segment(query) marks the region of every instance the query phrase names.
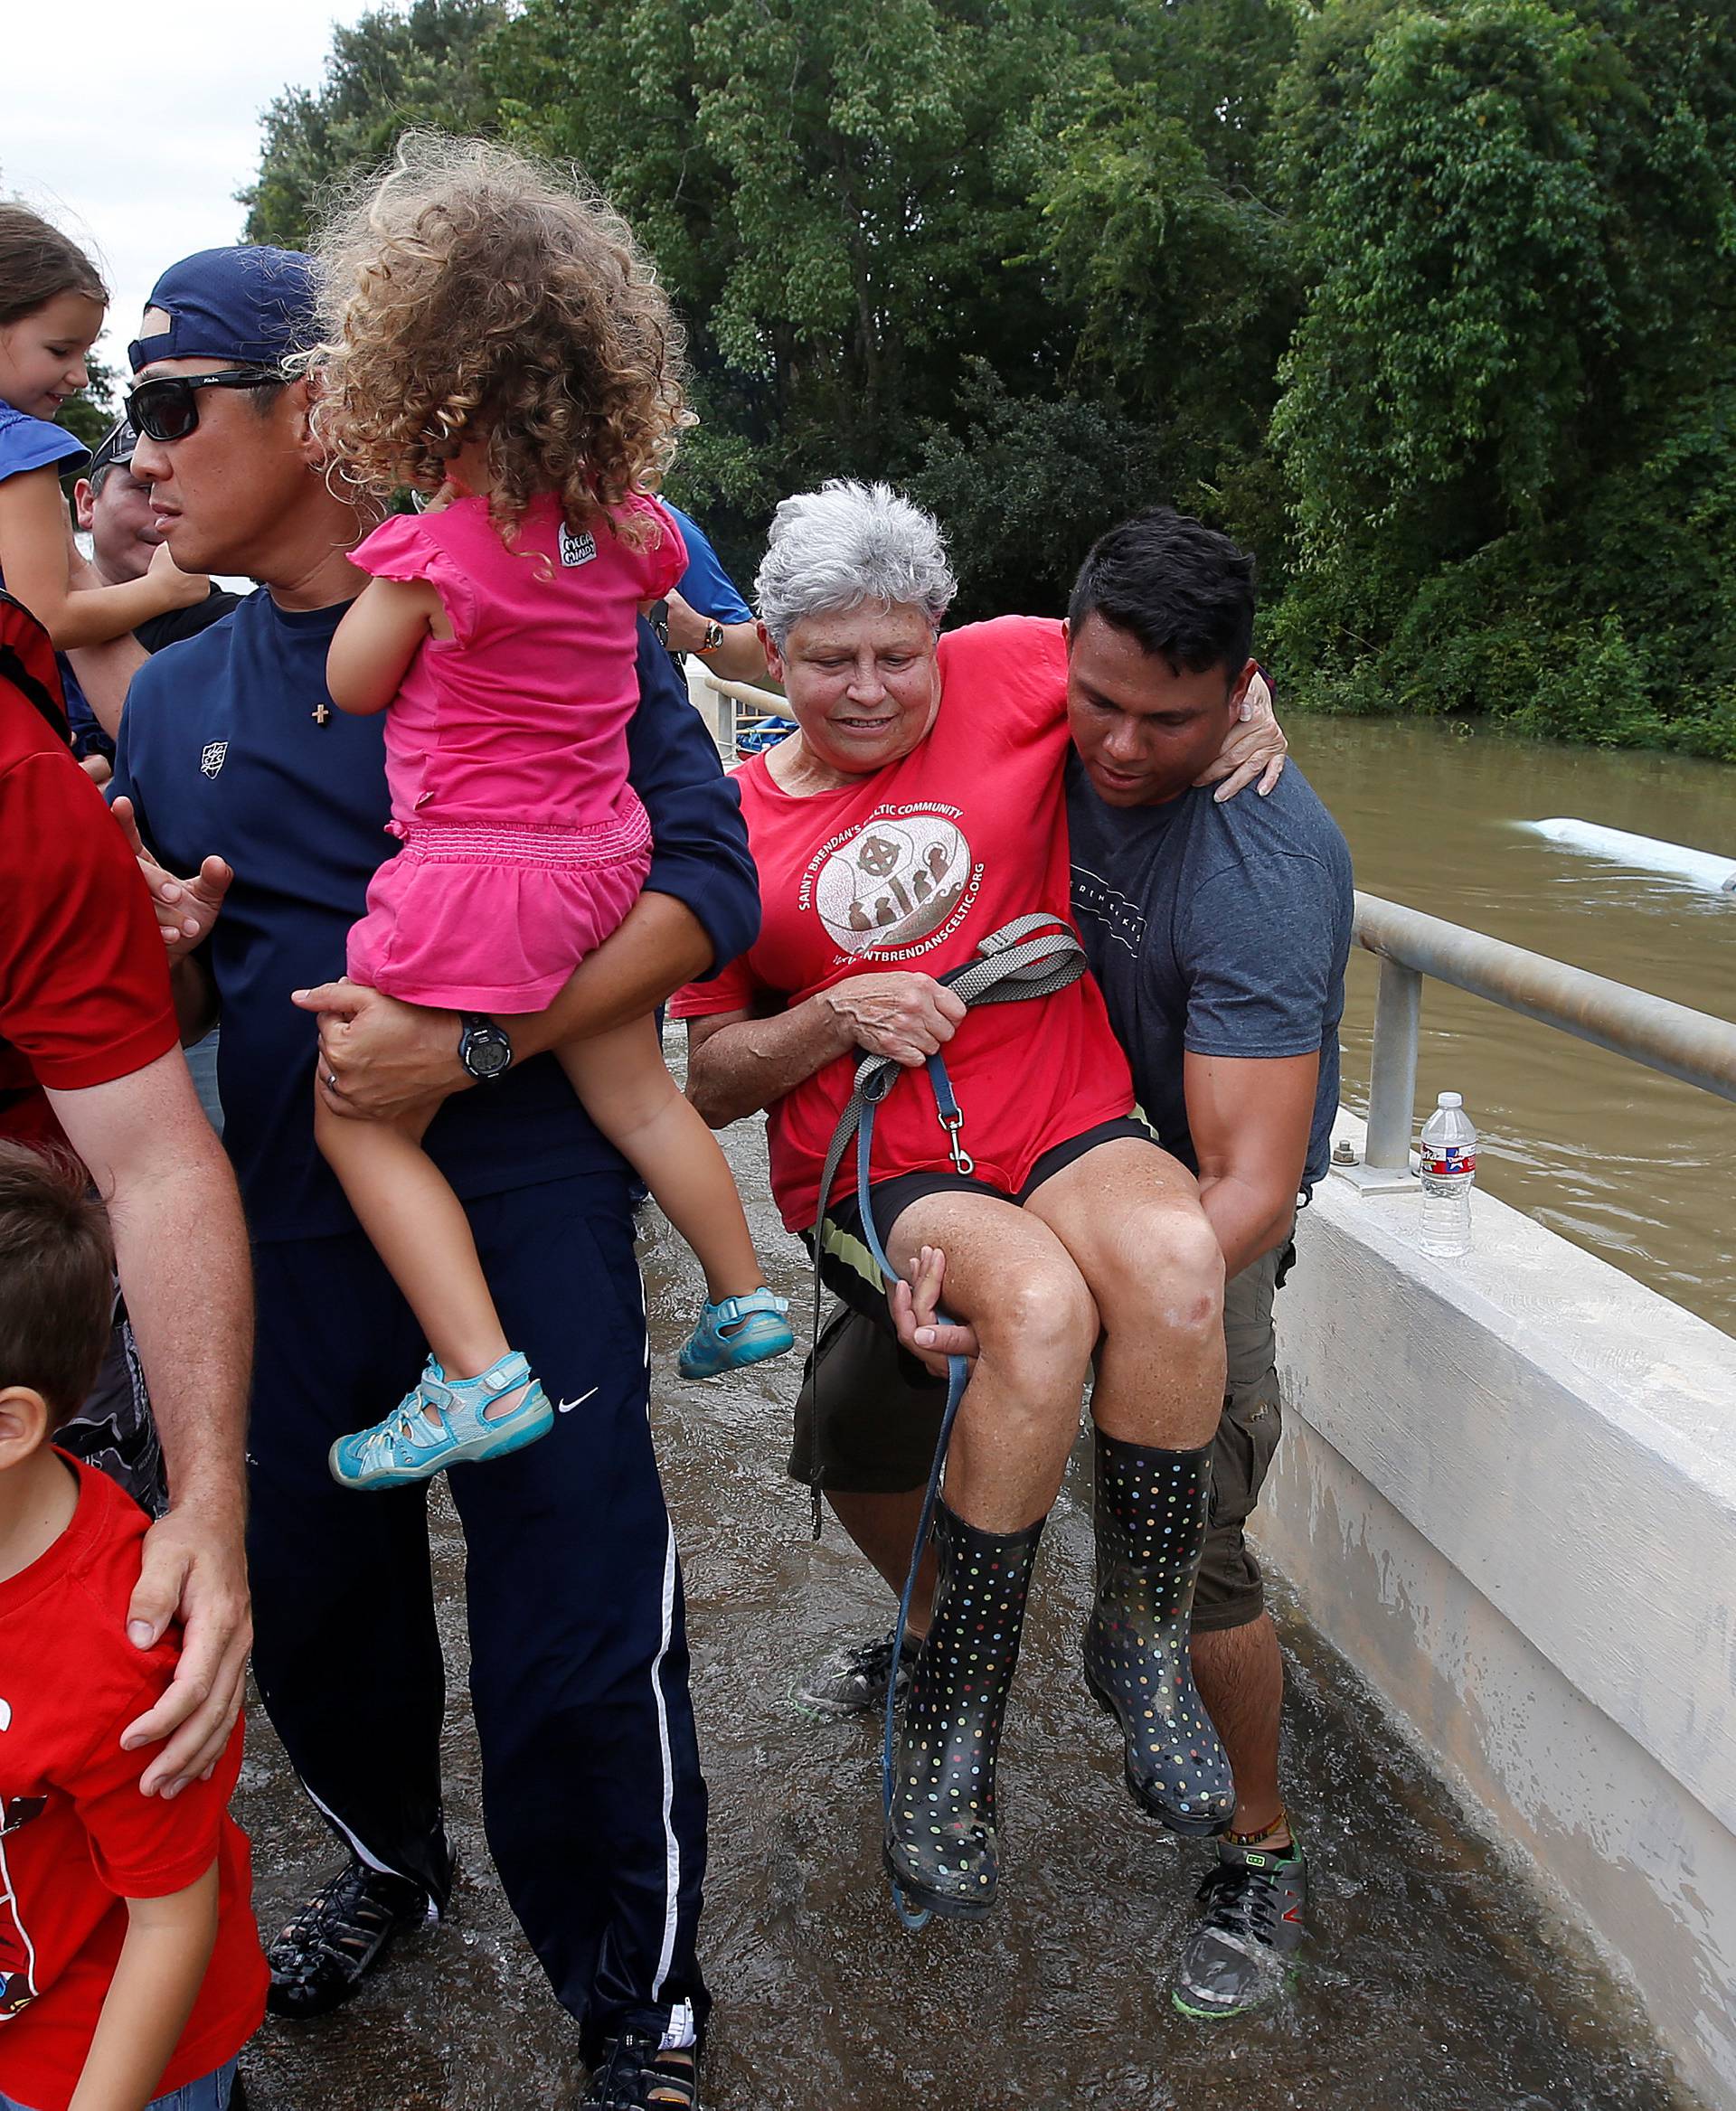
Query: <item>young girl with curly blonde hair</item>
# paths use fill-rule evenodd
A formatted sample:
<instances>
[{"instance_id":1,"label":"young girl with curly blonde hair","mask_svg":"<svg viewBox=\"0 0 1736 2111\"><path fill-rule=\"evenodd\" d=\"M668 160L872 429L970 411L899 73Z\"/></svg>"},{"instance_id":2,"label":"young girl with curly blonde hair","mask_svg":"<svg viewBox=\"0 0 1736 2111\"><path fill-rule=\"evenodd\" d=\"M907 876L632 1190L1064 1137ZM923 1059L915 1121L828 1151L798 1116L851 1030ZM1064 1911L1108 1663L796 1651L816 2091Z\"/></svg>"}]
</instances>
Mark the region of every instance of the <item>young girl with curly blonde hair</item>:
<instances>
[{"instance_id":1,"label":"young girl with curly blonde hair","mask_svg":"<svg viewBox=\"0 0 1736 2111\"><path fill-rule=\"evenodd\" d=\"M398 998L467 1013L485 1047L495 1015L540 1012L628 912L649 871L649 823L626 777L626 728L636 704L638 614L671 589L686 563L679 530L651 493L682 419L678 333L661 291L624 224L598 200L499 147L408 135L390 168L329 225L321 246L328 340L311 354L318 424L340 476L380 500L404 487L434 503L420 514L387 518L353 554L372 580L336 630L327 662L332 701L353 714L382 711L397 854L381 868L348 944L348 975ZM316 1116L320 1146L426 1334L431 1355L418 1387L380 1423L332 1447L334 1477L358 1489L396 1485L520 1448L548 1432L554 1416L540 1383L504 1336L462 1206L421 1146L436 1101L393 1123ZM710 1302L680 1356L684 1375L707 1377L790 1347L784 1305L766 1287L722 1151L665 1069L653 1018L556 1051L588 1111L638 1172L704 1266Z\"/></svg>"}]
</instances>

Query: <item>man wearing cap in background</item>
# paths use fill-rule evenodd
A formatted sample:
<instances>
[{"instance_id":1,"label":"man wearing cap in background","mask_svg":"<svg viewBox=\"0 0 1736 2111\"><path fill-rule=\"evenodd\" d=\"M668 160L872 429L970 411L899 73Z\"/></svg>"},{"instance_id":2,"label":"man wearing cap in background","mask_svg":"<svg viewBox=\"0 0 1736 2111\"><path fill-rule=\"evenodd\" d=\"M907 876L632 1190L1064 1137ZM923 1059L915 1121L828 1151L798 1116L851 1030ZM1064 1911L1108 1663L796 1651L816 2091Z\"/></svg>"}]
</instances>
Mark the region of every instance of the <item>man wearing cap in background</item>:
<instances>
[{"instance_id":1,"label":"man wearing cap in background","mask_svg":"<svg viewBox=\"0 0 1736 2111\"><path fill-rule=\"evenodd\" d=\"M241 597L212 584L204 601L165 611L118 639L59 656L74 755L99 786L110 782L118 727L131 678L149 655L204 629L235 608ZM151 516L148 486L131 474L136 435L124 417L103 437L72 490L77 527L90 536L91 553L72 565L72 583L100 587L142 578L163 539ZM215 1029L185 1051L201 1106L219 1131L222 1115L216 1083L217 1034ZM145 1409L145 1388L125 1324L117 1332L117 1348L105 1367L103 1383L117 1399L128 1388L139 1410Z\"/></svg>"},{"instance_id":2,"label":"man wearing cap in background","mask_svg":"<svg viewBox=\"0 0 1736 2111\"><path fill-rule=\"evenodd\" d=\"M114 752L114 739L130 678L149 655L209 627L236 605L239 597L212 585L204 601L166 611L139 626L130 636L106 646L61 656L68 712L75 750L99 783L108 782ZM129 421L122 418L100 441L72 490L76 525L91 538L91 554L76 568L72 583L98 587L123 583L143 577L162 538L151 517L148 488L130 473L135 435Z\"/></svg>"},{"instance_id":3,"label":"man wearing cap in background","mask_svg":"<svg viewBox=\"0 0 1736 2111\"><path fill-rule=\"evenodd\" d=\"M144 578L163 535L150 517L150 486L133 476L133 447L138 438L127 417L101 436L81 477L71 487L71 509L83 532L90 537L90 566L103 587L118 587L123 580ZM241 596L214 585L204 598L189 608L169 608L132 631L144 653L154 653L198 635L240 603Z\"/></svg>"},{"instance_id":4,"label":"man wearing cap in background","mask_svg":"<svg viewBox=\"0 0 1736 2111\"><path fill-rule=\"evenodd\" d=\"M73 485L73 501L77 527L91 536L91 565L100 584L120 583L143 576L164 537L151 518L149 486L133 475L131 466L137 437L129 420L123 417L99 443L84 473ZM240 596L212 584L204 601L165 611L137 627L133 635L145 656L199 633L239 605Z\"/></svg>"},{"instance_id":5,"label":"man wearing cap in background","mask_svg":"<svg viewBox=\"0 0 1736 2111\"><path fill-rule=\"evenodd\" d=\"M422 1485L357 1496L332 1482L326 1453L379 1393L405 1390L425 1355L419 1331L314 1145L310 1100L318 1022L290 997L342 975L346 935L389 843L382 721L335 712L325 688L326 651L363 578L345 555L370 524L326 485L305 380L285 381L282 362L313 331L311 262L293 253L247 246L190 257L157 281L133 356L134 474L150 487L154 523L178 561L262 581L223 621L139 671L126 706L117 765L117 815L144 852L190 1025L221 1007L226 1134L254 1234L259 1327L250 1434L250 1546L260 1695L300 1778L348 1853L269 1948L274 2012L306 2018L337 2006L384 1957L395 1933L444 1909L452 1881L439 1767L444 1688ZM541 1017L498 1023L420 1010L457 1088L429 1128L426 1145L464 1202L502 1312L563 1409L536 1453L454 1470L449 1484L472 1552L467 1604L488 1842L508 1897L595 2067L586 2101L622 2111L694 2103L694 2054L708 2002L694 1951L705 1852L705 1800L691 1710L680 1579L646 1421L646 1337L624 1164L593 1126L546 1049L646 1013L684 979L739 953L756 932L759 898L735 794L664 652L643 626L628 772L649 814L657 849L639 902ZM331 1069L320 1089L342 1112Z\"/></svg>"}]
</instances>

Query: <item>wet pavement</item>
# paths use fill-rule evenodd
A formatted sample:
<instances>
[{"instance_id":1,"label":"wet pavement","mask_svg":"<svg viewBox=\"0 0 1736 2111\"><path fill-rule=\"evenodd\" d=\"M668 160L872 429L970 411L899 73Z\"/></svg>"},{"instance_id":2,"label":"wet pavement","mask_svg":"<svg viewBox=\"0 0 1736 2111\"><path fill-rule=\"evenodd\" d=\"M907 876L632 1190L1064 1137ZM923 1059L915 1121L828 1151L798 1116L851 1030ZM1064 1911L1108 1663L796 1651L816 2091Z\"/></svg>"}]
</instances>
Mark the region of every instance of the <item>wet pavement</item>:
<instances>
[{"instance_id":1,"label":"wet pavement","mask_svg":"<svg viewBox=\"0 0 1736 2111\"><path fill-rule=\"evenodd\" d=\"M900 1927L880 1871L878 1721L818 1725L789 1704L793 1673L834 1639L890 1624L887 1597L835 1530L811 1544L805 1494L782 1476L795 1371L785 1364L696 1387L673 1378L674 1350L695 1309L699 1277L686 1250L647 1209L644 1256L654 1344L654 1417L684 1552L698 1717L713 1816L704 1953L717 2005L704 2078L712 2111L924 2110L1310 2111L1691 2111L1633 2007L1463 1816L1281 1591L1278 1609L1290 1668L1285 1729L1288 1792L1315 1869L1314 1938L1291 1994L1278 2006L1238 2023L1191 2023L1170 2007L1165 1972L1197 1915L1193 1893L1212 1851L1162 1834L1127 1799L1114 1731L1083 1693L1076 1662L1090 1576L1088 1456L1077 1454L1042 1554L1002 1761L1005 1872L999 1909L987 1924ZM518 1933L491 1871L480 1824L478 1762L465 1696L461 1535L442 1492L433 1513L451 1684L445 1742L448 1811L462 1869L451 1920L409 1940L347 2010L312 2026L269 2022L243 2060L250 2111L567 2111L583 2084L572 2032ZM255 1711L238 1812L254 1837L259 1916L269 1931L336 1858L327 1832L297 1791L261 1712ZM779 1288L799 1295L798 1258L769 1211L757 1129L746 1126L729 1139L764 1252L778 1258Z\"/></svg>"}]
</instances>

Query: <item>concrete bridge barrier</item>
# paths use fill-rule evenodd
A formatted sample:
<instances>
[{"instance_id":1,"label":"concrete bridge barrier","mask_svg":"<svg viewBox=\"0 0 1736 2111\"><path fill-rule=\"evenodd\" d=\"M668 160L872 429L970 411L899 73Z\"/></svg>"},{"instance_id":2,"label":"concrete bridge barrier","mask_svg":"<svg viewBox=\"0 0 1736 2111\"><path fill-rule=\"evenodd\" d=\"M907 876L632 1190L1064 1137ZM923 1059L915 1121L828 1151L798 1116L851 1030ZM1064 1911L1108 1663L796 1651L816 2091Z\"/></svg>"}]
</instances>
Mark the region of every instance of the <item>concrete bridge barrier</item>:
<instances>
[{"instance_id":1,"label":"concrete bridge barrier","mask_svg":"<svg viewBox=\"0 0 1736 2111\"><path fill-rule=\"evenodd\" d=\"M1689 2087L1714 2106L1736 2107L1736 1341L1493 1198L1474 1195L1475 1252L1461 1261L1429 1260L1416 1250L1421 1192L1408 1172L1422 985L1429 975L1736 1100L1736 1026L1399 905L1359 893L1355 936L1382 963L1370 1085L1373 1128L1341 1115L1335 1136L1354 1145L1355 1165L1324 1183L1297 1230L1298 1263L1278 1308L1288 1434L1255 1520L1261 1548L1298 1589L1309 1618L1368 1681L1430 1767L1634 1990ZM689 668L690 691L728 759L739 727L783 700Z\"/></svg>"},{"instance_id":2,"label":"concrete bridge barrier","mask_svg":"<svg viewBox=\"0 0 1736 2111\"><path fill-rule=\"evenodd\" d=\"M1420 1193L1368 1193L1332 1177L1301 1219L1297 1266L1278 1307L1288 1434L1260 1511L1262 1549L1298 1588L1310 1617L1374 1687L1432 1764L1634 1987L1689 2085L1716 2106L1736 2102L1736 1341L1483 1192L1474 1196L1475 1252L1464 1261L1430 1261L1415 1249ZM1362 1146L1363 1125L1344 1116L1337 1133Z\"/></svg>"}]
</instances>

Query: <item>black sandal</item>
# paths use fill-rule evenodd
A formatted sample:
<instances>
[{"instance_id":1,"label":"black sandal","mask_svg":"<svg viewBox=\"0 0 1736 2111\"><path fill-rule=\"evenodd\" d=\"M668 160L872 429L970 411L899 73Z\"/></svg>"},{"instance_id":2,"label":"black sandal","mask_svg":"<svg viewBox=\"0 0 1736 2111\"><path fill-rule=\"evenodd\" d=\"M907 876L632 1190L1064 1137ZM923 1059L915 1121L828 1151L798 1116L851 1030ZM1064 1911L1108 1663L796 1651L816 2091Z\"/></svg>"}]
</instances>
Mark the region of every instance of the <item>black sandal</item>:
<instances>
[{"instance_id":1,"label":"black sandal","mask_svg":"<svg viewBox=\"0 0 1736 2111\"><path fill-rule=\"evenodd\" d=\"M399 1933L423 1925L429 1914L429 1895L413 1881L351 1861L319 1888L265 1950L271 1976L266 2004L274 2015L307 2021L329 2012L358 1993L364 1980L383 1966Z\"/></svg>"},{"instance_id":2,"label":"black sandal","mask_svg":"<svg viewBox=\"0 0 1736 2111\"><path fill-rule=\"evenodd\" d=\"M699 2111L696 2054L692 2049L661 2050L656 2038L628 2031L606 2042L601 2060L592 2074L580 2104L590 2111Z\"/></svg>"}]
</instances>

